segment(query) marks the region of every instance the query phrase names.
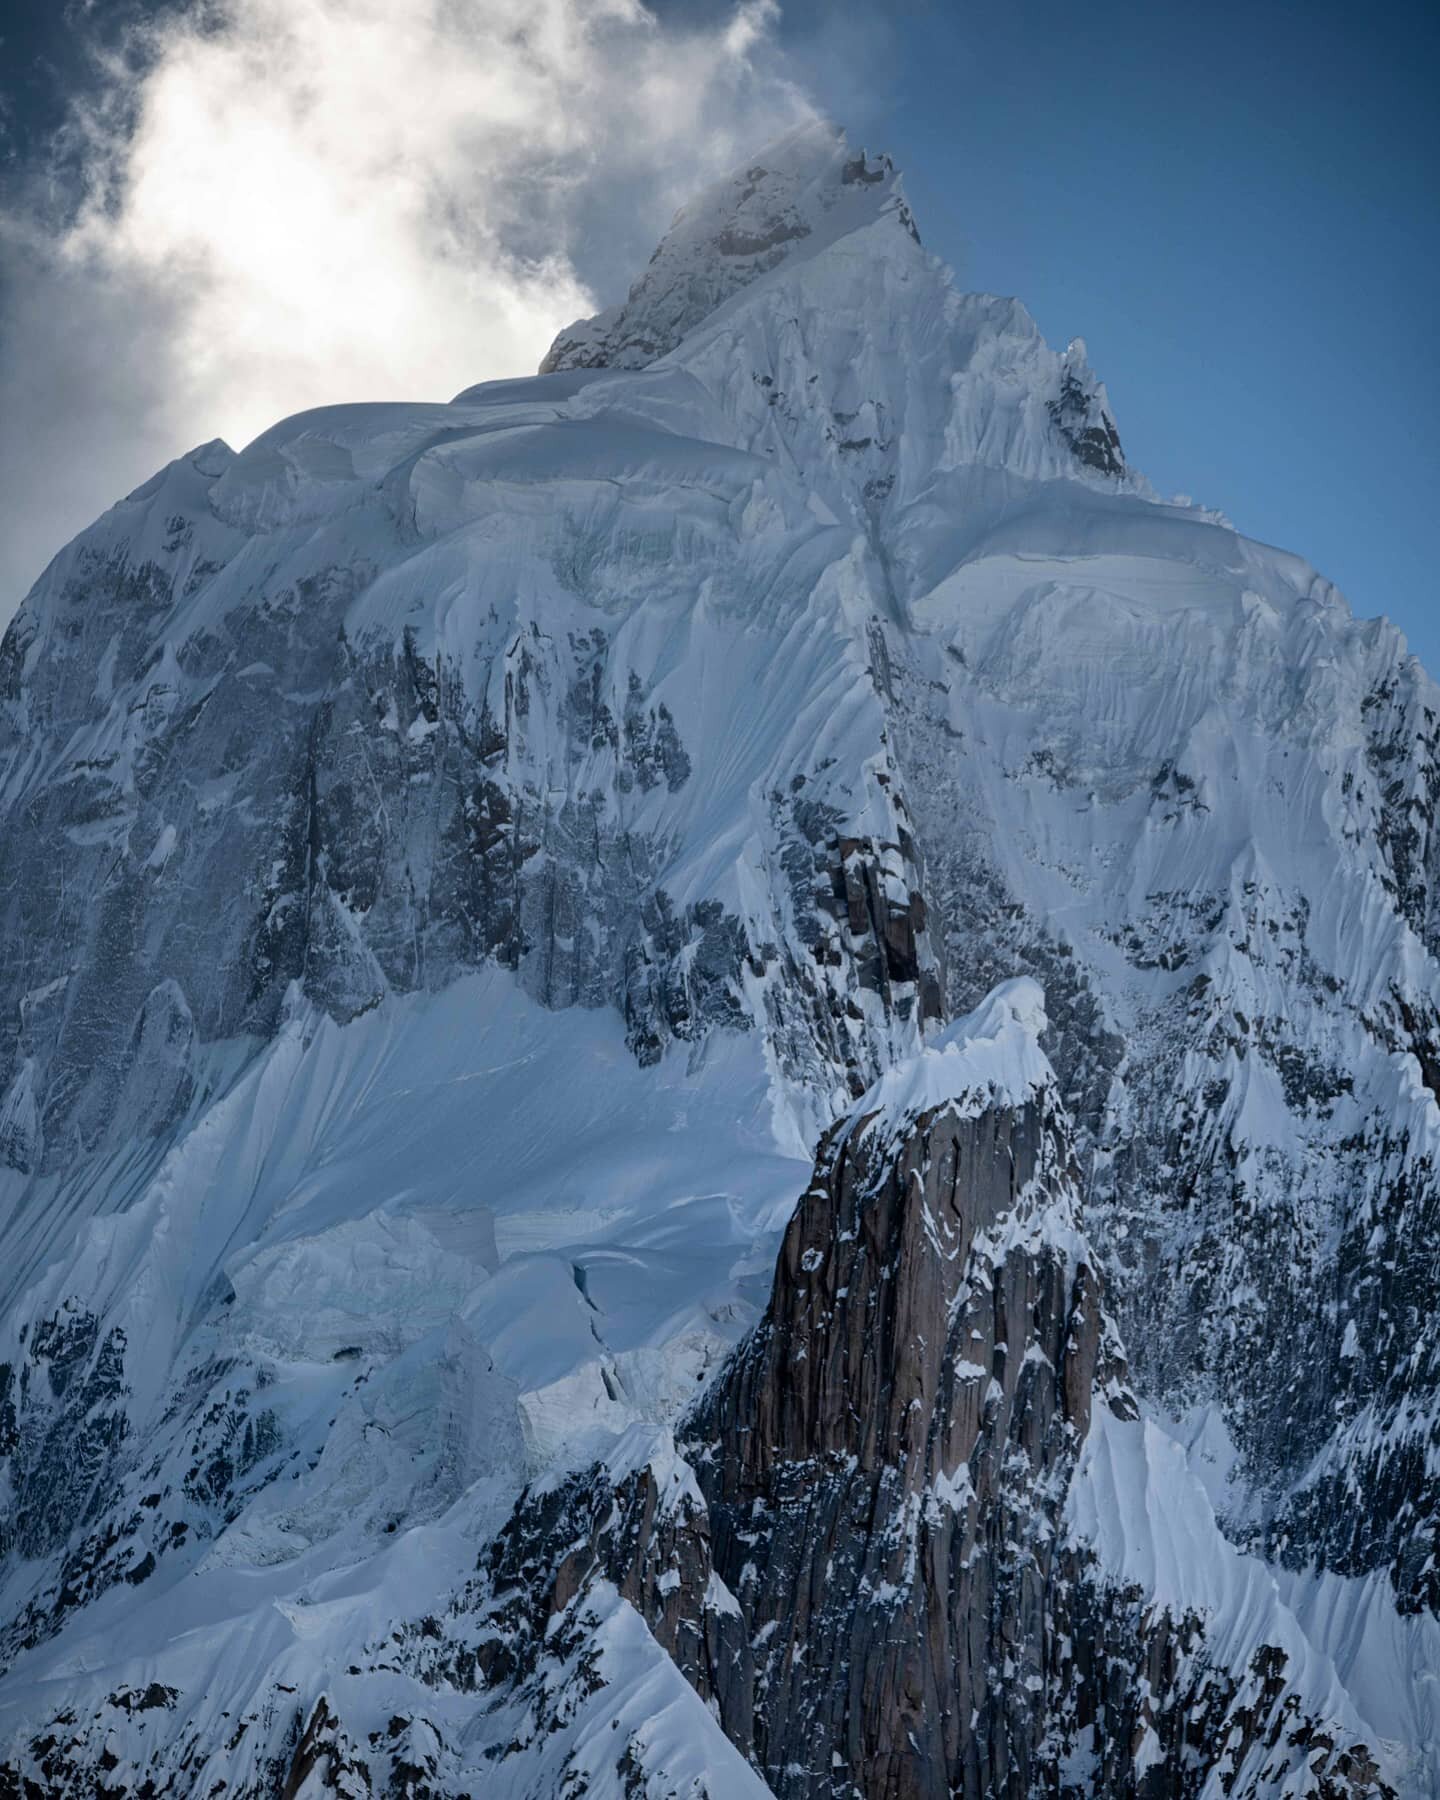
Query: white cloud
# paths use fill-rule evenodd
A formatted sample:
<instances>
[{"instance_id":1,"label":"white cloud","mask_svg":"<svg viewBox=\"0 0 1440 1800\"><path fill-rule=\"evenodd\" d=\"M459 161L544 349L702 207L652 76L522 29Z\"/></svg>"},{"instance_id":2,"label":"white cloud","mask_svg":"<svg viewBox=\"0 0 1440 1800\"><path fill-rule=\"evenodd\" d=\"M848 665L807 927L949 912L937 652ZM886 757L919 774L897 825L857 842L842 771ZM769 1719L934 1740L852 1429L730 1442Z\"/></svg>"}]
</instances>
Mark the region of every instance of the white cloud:
<instances>
[{"instance_id":1,"label":"white cloud","mask_svg":"<svg viewBox=\"0 0 1440 1800\"><path fill-rule=\"evenodd\" d=\"M578 270L636 268L671 212L692 189L810 110L779 65L773 0L749 0L705 30L664 29L637 0L203 0L153 33L140 58L112 68L106 96L75 123L85 174L84 198L57 230L32 215L3 221L7 292L0 341L0 623L58 544L167 458L217 434L238 445L283 414L335 399L446 396L476 380L531 371L557 328L597 305Z\"/></svg>"}]
</instances>

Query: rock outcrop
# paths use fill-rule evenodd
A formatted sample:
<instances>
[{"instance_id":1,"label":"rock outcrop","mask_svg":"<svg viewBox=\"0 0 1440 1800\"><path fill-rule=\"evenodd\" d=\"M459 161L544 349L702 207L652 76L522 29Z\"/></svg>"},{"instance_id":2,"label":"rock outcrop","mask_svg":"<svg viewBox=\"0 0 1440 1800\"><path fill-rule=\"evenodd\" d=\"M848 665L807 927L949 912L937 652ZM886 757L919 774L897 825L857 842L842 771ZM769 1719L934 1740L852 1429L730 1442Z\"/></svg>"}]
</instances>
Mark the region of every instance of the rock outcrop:
<instances>
[{"instance_id":1,"label":"rock outcrop","mask_svg":"<svg viewBox=\"0 0 1440 1800\"><path fill-rule=\"evenodd\" d=\"M480 1589L491 1631L476 1660L477 1684L532 1678L540 1650L584 1611L582 1598L598 1581L632 1605L780 1800L1030 1799L1040 1794L1166 1800L1205 1793L1379 1800L1391 1794L1370 1749L1335 1720L1261 1621L1237 1668L1211 1643L1208 1619L1121 1580L1072 1529L1071 1490L1097 1408L1115 1429L1138 1423L1093 1257L1077 1228L1075 1172L1063 1111L1034 1039L1044 1020L1033 982L1005 986L940 1049L881 1082L821 1145L813 1178L784 1236L766 1316L679 1431L684 1461L643 1435L608 1465L524 1499L490 1551Z\"/></svg>"}]
</instances>

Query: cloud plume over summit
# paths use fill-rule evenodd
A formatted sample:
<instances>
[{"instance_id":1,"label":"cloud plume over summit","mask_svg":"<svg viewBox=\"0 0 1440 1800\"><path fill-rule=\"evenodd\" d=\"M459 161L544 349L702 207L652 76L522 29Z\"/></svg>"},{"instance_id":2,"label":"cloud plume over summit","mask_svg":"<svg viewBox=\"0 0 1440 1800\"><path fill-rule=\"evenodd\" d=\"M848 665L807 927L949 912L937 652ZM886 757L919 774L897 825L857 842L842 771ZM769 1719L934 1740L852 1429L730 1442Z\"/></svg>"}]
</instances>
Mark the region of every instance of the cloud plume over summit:
<instances>
[{"instance_id":1,"label":"cloud plume over summit","mask_svg":"<svg viewBox=\"0 0 1440 1800\"><path fill-rule=\"evenodd\" d=\"M60 542L166 459L216 434L238 445L279 416L322 402L407 396L441 398L478 379L529 371L559 326L596 305L589 281L615 282L650 246L667 215L700 183L811 110L780 59L773 0L750 0L701 28L663 24L636 0L219 0L151 20L107 60L101 85L67 126L65 152L79 178L63 210L22 203L0 222L7 280L0 334L0 482L10 518L0 540L0 625Z\"/></svg>"}]
</instances>

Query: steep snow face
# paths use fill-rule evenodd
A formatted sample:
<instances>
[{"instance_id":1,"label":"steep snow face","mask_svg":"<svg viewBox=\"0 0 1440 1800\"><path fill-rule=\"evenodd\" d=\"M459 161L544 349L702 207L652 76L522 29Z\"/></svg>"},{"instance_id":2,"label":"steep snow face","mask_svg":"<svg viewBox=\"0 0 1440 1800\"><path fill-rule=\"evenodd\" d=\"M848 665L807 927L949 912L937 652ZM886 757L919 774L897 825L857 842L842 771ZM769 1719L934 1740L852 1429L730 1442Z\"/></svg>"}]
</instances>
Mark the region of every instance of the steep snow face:
<instances>
[{"instance_id":1,"label":"steep snow face","mask_svg":"<svg viewBox=\"0 0 1440 1800\"><path fill-rule=\"evenodd\" d=\"M1077 1126L1078 1196L1144 1400L1173 1430L1210 1418L1232 1458L1218 1516L1282 1580L1366 1599L1289 1601L1311 1635L1365 1612L1365 1642L1414 1660L1413 1639L1376 1621L1440 1608L1440 1345L1432 1329L1440 1123L1440 696L1388 624L1359 622L1315 571L1194 507L1163 503L1131 468L1082 344L1051 352L1018 302L960 293L919 243L890 165L811 130L772 148L683 213L623 307L561 335L541 376L467 390L448 405L337 406L282 422L238 454L212 443L167 467L56 557L0 644L0 1457L5 1458L4 1619L17 1735L42 1716L36 1683L83 1661L109 1694L142 1686L177 1616L200 1621L214 1707L230 1710L237 1622L262 1605L304 1724L346 1651L300 1607L320 1591L381 1616L426 1544L439 1600L527 1475L589 1458L626 1426L671 1420L756 1312L801 1157L871 1089L882 1110L1025 1078L1037 1031ZM963 1052L935 1036L1015 976ZM1424 1762L1420 1712L1395 1730Z\"/></svg>"},{"instance_id":2,"label":"steep snow face","mask_svg":"<svg viewBox=\"0 0 1440 1800\"><path fill-rule=\"evenodd\" d=\"M1378 1752L1390 1781L1403 1793L1433 1794L1437 1784L1435 1671L1440 1668L1440 1627L1433 1616L1398 1616L1382 1581L1283 1573L1225 1541L1210 1502L1181 1445L1149 1420L1118 1418L1110 1408L1098 1408L1066 1501L1065 1529L1071 1542L1091 1553L1110 1581L1144 1594L1147 1604L1179 1620L1204 1621L1206 1653L1219 1667L1261 1673L1269 1654L1280 1653L1285 1677L1308 1706ZM1302 1771L1287 1772L1282 1792L1301 1792Z\"/></svg>"},{"instance_id":3,"label":"steep snow face","mask_svg":"<svg viewBox=\"0 0 1440 1800\"><path fill-rule=\"evenodd\" d=\"M766 1072L754 1033L719 1040L695 1069L682 1056L642 1068L610 1011L574 1012L563 1031L503 971L487 970L432 996L389 997L345 1028L298 1002L274 1037L155 1165L140 1154L110 1162L102 1204L6 1313L31 1330L8 1351L6 1570L0 1764L21 1767L48 1792L92 1793L101 1774L123 1793L225 1779L233 1791L279 1793L320 1696L353 1727L426 1717L417 1740L354 1753L424 1762L433 1730L474 1756L439 1793L473 1792L485 1750L511 1741L517 1720L505 1714L479 1739L465 1725L474 1697L440 1704L425 1683L395 1672L355 1684L346 1675L362 1645L450 1606L525 1480L608 1452L636 1421L671 1419L691 1401L763 1303L774 1227L788 1212L805 1166L774 1153ZM570 1698L555 1705L580 1735L544 1738L506 1769L498 1793L556 1792L569 1759L634 1750L670 1772L710 1766L719 1791L759 1792L668 1659L612 1594L552 1671ZM31 1750L61 1688L81 1706L53 1759ZM575 1722L597 1656L610 1704Z\"/></svg>"},{"instance_id":4,"label":"steep snow face","mask_svg":"<svg viewBox=\"0 0 1440 1800\"><path fill-rule=\"evenodd\" d=\"M1173 509L1097 493L1005 518L914 605L921 623L892 658L892 743L927 851L932 929L943 941L949 1006L961 1007L1016 962L1047 979L1056 1031L1050 1045L1090 1144L1087 1222L1107 1253L1113 1292L1137 1377L1151 1397L1176 1414L1218 1398L1246 1467L1231 1523L1301 1564L1316 1553L1351 1575L1388 1565L1404 1607L1436 1605L1428 1538L1434 1516L1435 1362L1426 1295L1436 1250L1437 986L1434 945L1435 690L1387 625L1357 623L1327 584L1293 561Z\"/></svg>"}]
</instances>

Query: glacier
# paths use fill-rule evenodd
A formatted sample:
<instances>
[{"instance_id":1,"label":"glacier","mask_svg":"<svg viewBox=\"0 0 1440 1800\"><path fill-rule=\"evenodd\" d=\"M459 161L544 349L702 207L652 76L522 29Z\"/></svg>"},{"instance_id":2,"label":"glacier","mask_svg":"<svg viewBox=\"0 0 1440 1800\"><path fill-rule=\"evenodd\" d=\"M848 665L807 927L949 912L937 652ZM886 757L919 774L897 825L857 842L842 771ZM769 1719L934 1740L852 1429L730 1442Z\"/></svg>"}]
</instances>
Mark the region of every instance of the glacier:
<instances>
[{"instance_id":1,"label":"glacier","mask_svg":"<svg viewBox=\"0 0 1440 1800\"><path fill-rule=\"evenodd\" d=\"M0 1518L0 1793L493 1794L1440 1795L1440 1187L1440 693L1388 622L1359 620L1322 575L1139 475L1082 343L1052 351L1019 301L963 293L924 247L894 166L807 125L685 207L624 303L562 332L540 371L431 404L333 406L178 458L58 554L0 642ZM842 1569L848 1667L875 1671L875 1718L809 1683L784 1597L822 1541L782 1524L800 1492ZM989 1312L919 1396L939 1462L876 1402L883 1467L843 1434L844 1396L915 1365L996 1295L1023 1295L1024 1352ZM835 1323L871 1277L816 1306L862 1188L890 1223L901 1340ZM789 1419L775 1344L809 1345L823 1328L856 1359L760 1468L745 1407ZM952 1630L944 1597L997 1621L995 1641L897 1673L882 1646ZM948 1720L917 1765L895 1732L914 1680ZM769 1518L753 1584L733 1551L739 1493ZM818 1609L814 1643L839 1645L842 1621Z\"/></svg>"}]
</instances>

